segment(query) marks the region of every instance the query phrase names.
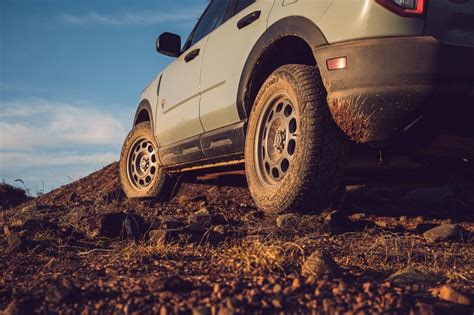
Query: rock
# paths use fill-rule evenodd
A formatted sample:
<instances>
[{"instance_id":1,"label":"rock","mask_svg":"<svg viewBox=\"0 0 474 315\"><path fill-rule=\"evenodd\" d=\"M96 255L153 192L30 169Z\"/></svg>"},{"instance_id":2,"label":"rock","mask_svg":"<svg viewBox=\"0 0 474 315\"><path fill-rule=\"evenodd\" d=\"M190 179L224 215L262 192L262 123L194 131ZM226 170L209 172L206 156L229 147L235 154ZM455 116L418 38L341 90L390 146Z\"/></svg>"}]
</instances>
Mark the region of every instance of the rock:
<instances>
[{"instance_id":1,"label":"rock","mask_svg":"<svg viewBox=\"0 0 474 315\"><path fill-rule=\"evenodd\" d=\"M326 275L329 276L333 276L339 273L339 267L334 261L329 254L319 251L315 251L306 259L302 267L302 276L322 276Z\"/></svg>"},{"instance_id":2,"label":"rock","mask_svg":"<svg viewBox=\"0 0 474 315\"><path fill-rule=\"evenodd\" d=\"M69 202L74 202L78 200L78 194L76 192L72 192L69 196L68 198Z\"/></svg>"},{"instance_id":3,"label":"rock","mask_svg":"<svg viewBox=\"0 0 474 315\"><path fill-rule=\"evenodd\" d=\"M276 294L280 293L280 291L281 293L283 289L281 285L279 284L275 284L273 288L273 292Z\"/></svg>"},{"instance_id":4,"label":"rock","mask_svg":"<svg viewBox=\"0 0 474 315\"><path fill-rule=\"evenodd\" d=\"M442 300L462 305L468 306L472 305L470 300L467 296L453 288L449 286L445 285L443 287L437 288L431 290L432 295L441 299Z\"/></svg>"},{"instance_id":5,"label":"rock","mask_svg":"<svg viewBox=\"0 0 474 315\"><path fill-rule=\"evenodd\" d=\"M228 223L226 219L223 215L219 214L216 214L211 216L211 224L214 225L224 225Z\"/></svg>"},{"instance_id":6,"label":"rock","mask_svg":"<svg viewBox=\"0 0 474 315\"><path fill-rule=\"evenodd\" d=\"M53 286L46 292L45 299L46 301L51 303L58 304L64 301L70 297L72 291L68 288L65 288L57 286Z\"/></svg>"},{"instance_id":7,"label":"rock","mask_svg":"<svg viewBox=\"0 0 474 315\"><path fill-rule=\"evenodd\" d=\"M408 223L408 217L406 216L400 216L399 219L400 224L405 225Z\"/></svg>"},{"instance_id":8,"label":"rock","mask_svg":"<svg viewBox=\"0 0 474 315\"><path fill-rule=\"evenodd\" d=\"M247 213L243 216L243 220L247 221L251 221L263 219L264 217L264 213L261 211L255 210Z\"/></svg>"},{"instance_id":9,"label":"rock","mask_svg":"<svg viewBox=\"0 0 474 315\"><path fill-rule=\"evenodd\" d=\"M337 210L330 213L325 219L322 226L322 231L333 234L341 234L349 232L353 232L358 230L358 226L352 221L348 218L348 216L340 211Z\"/></svg>"},{"instance_id":10,"label":"rock","mask_svg":"<svg viewBox=\"0 0 474 315\"><path fill-rule=\"evenodd\" d=\"M8 247L8 249L10 253L23 251L34 249L43 250L52 244L50 243L52 242L46 240L38 241L27 239L26 237L22 237L14 235L9 235L6 239Z\"/></svg>"},{"instance_id":11,"label":"rock","mask_svg":"<svg viewBox=\"0 0 474 315\"><path fill-rule=\"evenodd\" d=\"M196 223L198 224L202 224L206 226L210 226L212 223L211 216L209 211L205 206L198 211L194 213L189 216L188 220L190 224Z\"/></svg>"},{"instance_id":12,"label":"rock","mask_svg":"<svg viewBox=\"0 0 474 315\"><path fill-rule=\"evenodd\" d=\"M122 189L122 188L118 187L113 190L108 192L103 195L102 196L102 200L107 203L109 203L115 201L122 201L127 197Z\"/></svg>"},{"instance_id":13,"label":"rock","mask_svg":"<svg viewBox=\"0 0 474 315\"><path fill-rule=\"evenodd\" d=\"M221 225L218 225L214 227L213 230L215 232L221 234L225 234L226 232L225 226Z\"/></svg>"},{"instance_id":14,"label":"rock","mask_svg":"<svg viewBox=\"0 0 474 315\"><path fill-rule=\"evenodd\" d=\"M186 292L192 291L195 288L192 282L188 281L177 275L172 275L174 276L170 276L163 278L153 278L148 281L148 290L153 293L153 292L168 291L175 293Z\"/></svg>"},{"instance_id":15,"label":"rock","mask_svg":"<svg viewBox=\"0 0 474 315\"><path fill-rule=\"evenodd\" d=\"M24 249L25 245L25 243L23 239L22 238L11 235L10 235L6 238L9 251L10 252L16 252L21 250Z\"/></svg>"},{"instance_id":16,"label":"rock","mask_svg":"<svg viewBox=\"0 0 474 315\"><path fill-rule=\"evenodd\" d=\"M23 226L23 221L19 220L14 220L10 223L10 227L15 228L20 228L20 230Z\"/></svg>"},{"instance_id":17,"label":"rock","mask_svg":"<svg viewBox=\"0 0 474 315\"><path fill-rule=\"evenodd\" d=\"M353 220L361 220L366 218L366 214L364 213L356 213L350 216L352 217L349 217Z\"/></svg>"},{"instance_id":18,"label":"rock","mask_svg":"<svg viewBox=\"0 0 474 315\"><path fill-rule=\"evenodd\" d=\"M433 284L442 280L443 278L433 274L426 272L414 267L407 267L400 270L389 276L388 280L396 284L402 285L409 284L420 284L424 285L424 284L428 285Z\"/></svg>"},{"instance_id":19,"label":"rock","mask_svg":"<svg viewBox=\"0 0 474 315\"><path fill-rule=\"evenodd\" d=\"M220 194L219 187L215 186L213 186L206 191L206 195L208 200L216 200L218 199Z\"/></svg>"},{"instance_id":20,"label":"rock","mask_svg":"<svg viewBox=\"0 0 474 315\"><path fill-rule=\"evenodd\" d=\"M2 229L0 230L3 230L3 233L5 238L11 235L11 232L8 226L4 226L0 228Z\"/></svg>"},{"instance_id":21,"label":"rock","mask_svg":"<svg viewBox=\"0 0 474 315\"><path fill-rule=\"evenodd\" d=\"M283 214L285 215L280 215L276 217L276 224L279 228L286 229L293 229L297 228L298 225L300 220L298 216L294 214Z\"/></svg>"},{"instance_id":22,"label":"rock","mask_svg":"<svg viewBox=\"0 0 474 315\"><path fill-rule=\"evenodd\" d=\"M202 224L197 223L193 223L185 227L185 229L186 233L193 234L200 234L201 236L208 231L207 227Z\"/></svg>"},{"instance_id":23,"label":"rock","mask_svg":"<svg viewBox=\"0 0 474 315\"><path fill-rule=\"evenodd\" d=\"M160 228L163 229L175 229L179 228L183 226L183 223L174 216L170 215L163 215L159 217L161 223L160 224Z\"/></svg>"},{"instance_id":24,"label":"rock","mask_svg":"<svg viewBox=\"0 0 474 315\"><path fill-rule=\"evenodd\" d=\"M432 243L448 241L455 241L462 240L466 233L463 230L459 225L455 224L442 224L427 231L423 233L423 236L428 243Z\"/></svg>"},{"instance_id":25,"label":"rock","mask_svg":"<svg viewBox=\"0 0 474 315\"><path fill-rule=\"evenodd\" d=\"M422 234L425 232L438 226L437 224L431 223L420 223L418 224L417 224L414 231L417 233Z\"/></svg>"},{"instance_id":26,"label":"rock","mask_svg":"<svg viewBox=\"0 0 474 315\"><path fill-rule=\"evenodd\" d=\"M376 220L375 223L376 226L382 229L387 229L388 227L388 222L379 220Z\"/></svg>"},{"instance_id":27,"label":"rock","mask_svg":"<svg viewBox=\"0 0 474 315\"><path fill-rule=\"evenodd\" d=\"M161 244L169 243L174 242L179 240L180 235L184 234L183 233L183 229L167 229L165 230L152 230L148 232L149 237L150 241Z\"/></svg>"},{"instance_id":28,"label":"rock","mask_svg":"<svg viewBox=\"0 0 474 315\"><path fill-rule=\"evenodd\" d=\"M192 315L211 315L212 313L210 308L205 306L199 306L197 307L192 309Z\"/></svg>"},{"instance_id":29,"label":"rock","mask_svg":"<svg viewBox=\"0 0 474 315\"><path fill-rule=\"evenodd\" d=\"M133 238L136 240L140 239L144 234L146 230L145 221L141 216L135 214L117 213L109 213L101 218L100 227L100 235L105 237L126 239L127 238Z\"/></svg>"},{"instance_id":30,"label":"rock","mask_svg":"<svg viewBox=\"0 0 474 315\"><path fill-rule=\"evenodd\" d=\"M189 205L189 203L207 202L207 196L202 194L200 195L198 195L191 197L187 195L185 195L179 196L178 201L179 204L183 206L185 206Z\"/></svg>"},{"instance_id":31,"label":"rock","mask_svg":"<svg viewBox=\"0 0 474 315\"><path fill-rule=\"evenodd\" d=\"M193 283L184 279L179 276L172 276L164 280L163 287L164 290L173 292L177 293L184 292L188 292L193 290Z\"/></svg>"},{"instance_id":32,"label":"rock","mask_svg":"<svg viewBox=\"0 0 474 315\"><path fill-rule=\"evenodd\" d=\"M216 232L212 230L204 234L202 241L207 242L212 245L217 245L225 241L226 237L226 235L221 233Z\"/></svg>"},{"instance_id":33,"label":"rock","mask_svg":"<svg viewBox=\"0 0 474 315\"><path fill-rule=\"evenodd\" d=\"M439 187L421 188L410 191L402 198L402 202L403 201L410 204L419 205L417 204L425 205L437 208L443 208L450 205L456 196L450 187L444 186L443 187Z\"/></svg>"},{"instance_id":34,"label":"rock","mask_svg":"<svg viewBox=\"0 0 474 315\"><path fill-rule=\"evenodd\" d=\"M301 280L297 277L293 280L292 284L292 288L295 290L299 289L301 286Z\"/></svg>"},{"instance_id":35,"label":"rock","mask_svg":"<svg viewBox=\"0 0 474 315\"><path fill-rule=\"evenodd\" d=\"M190 199L192 203L193 202L200 202L207 201L207 196L205 195L198 195L196 196L195 196Z\"/></svg>"}]
</instances>

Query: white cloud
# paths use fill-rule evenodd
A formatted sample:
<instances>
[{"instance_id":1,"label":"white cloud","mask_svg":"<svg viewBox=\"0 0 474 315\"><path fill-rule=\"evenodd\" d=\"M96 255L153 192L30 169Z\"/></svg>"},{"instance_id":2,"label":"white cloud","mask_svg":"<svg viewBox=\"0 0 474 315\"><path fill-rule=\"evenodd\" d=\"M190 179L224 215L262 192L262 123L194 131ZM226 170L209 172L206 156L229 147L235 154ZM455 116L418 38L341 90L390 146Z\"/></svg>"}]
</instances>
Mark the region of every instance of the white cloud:
<instances>
[{"instance_id":1,"label":"white cloud","mask_svg":"<svg viewBox=\"0 0 474 315\"><path fill-rule=\"evenodd\" d=\"M171 22L194 22L198 18L202 11L202 8L197 7L179 11L137 12L125 12L113 14L102 14L95 12L91 12L87 14L79 16L63 13L59 17L60 20L75 25L100 24L111 25L148 25Z\"/></svg>"},{"instance_id":2,"label":"white cloud","mask_svg":"<svg viewBox=\"0 0 474 315\"><path fill-rule=\"evenodd\" d=\"M93 165L106 165L118 160L118 156L115 154L110 152L106 153L83 154L48 154L18 153L2 152L0 155L0 165L4 168L14 169L23 168L39 167L62 166L70 166Z\"/></svg>"},{"instance_id":3,"label":"white cloud","mask_svg":"<svg viewBox=\"0 0 474 315\"><path fill-rule=\"evenodd\" d=\"M121 144L126 134L125 124L112 114L90 107L83 107L75 104L55 103L39 100L35 100L28 102L12 102L0 105L0 145L3 150L14 149L26 149L54 147L68 147L78 145L114 145Z\"/></svg>"}]
</instances>

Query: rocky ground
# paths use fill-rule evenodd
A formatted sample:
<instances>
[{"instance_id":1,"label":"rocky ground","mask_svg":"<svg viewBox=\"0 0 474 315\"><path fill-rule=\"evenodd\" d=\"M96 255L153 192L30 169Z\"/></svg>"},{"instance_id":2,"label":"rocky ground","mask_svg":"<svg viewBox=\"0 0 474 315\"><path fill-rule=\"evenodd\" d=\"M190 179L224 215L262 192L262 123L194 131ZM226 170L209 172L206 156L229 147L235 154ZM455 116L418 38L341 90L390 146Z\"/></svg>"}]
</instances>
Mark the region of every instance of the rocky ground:
<instances>
[{"instance_id":1,"label":"rocky ground","mask_svg":"<svg viewBox=\"0 0 474 315\"><path fill-rule=\"evenodd\" d=\"M234 175L219 179L184 184L178 195L170 203L125 200L119 184L117 163L76 182L10 209L0 210L0 263L2 271L0 279L0 308L6 314L52 313L197 314L270 313L351 313L472 314L474 310L474 218L472 196L462 186L442 187L390 187L348 186L340 204L322 213L298 215L269 216L256 209L241 177Z\"/></svg>"}]
</instances>

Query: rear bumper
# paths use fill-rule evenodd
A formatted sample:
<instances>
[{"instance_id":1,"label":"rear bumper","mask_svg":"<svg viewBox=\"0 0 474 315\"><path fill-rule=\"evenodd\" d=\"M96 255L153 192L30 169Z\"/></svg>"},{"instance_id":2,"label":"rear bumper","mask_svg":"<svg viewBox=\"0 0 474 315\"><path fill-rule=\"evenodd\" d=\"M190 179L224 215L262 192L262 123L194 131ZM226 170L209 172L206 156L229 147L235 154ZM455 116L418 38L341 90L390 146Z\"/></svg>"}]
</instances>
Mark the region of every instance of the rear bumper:
<instances>
[{"instance_id":1,"label":"rear bumper","mask_svg":"<svg viewBox=\"0 0 474 315\"><path fill-rule=\"evenodd\" d=\"M370 39L338 44L317 49L315 52L325 87L328 93L328 104L335 120L339 126L351 139L360 143L369 143L382 145L390 143L414 130L417 125L429 125L433 132L453 127L462 133L474 134L474 51L474 47L459 46L443 44L433 37L402 37ZM347 65L345 69L329 71L326 65L326 60L339 57L347 57Z\"/></svg>"}]
</instances>

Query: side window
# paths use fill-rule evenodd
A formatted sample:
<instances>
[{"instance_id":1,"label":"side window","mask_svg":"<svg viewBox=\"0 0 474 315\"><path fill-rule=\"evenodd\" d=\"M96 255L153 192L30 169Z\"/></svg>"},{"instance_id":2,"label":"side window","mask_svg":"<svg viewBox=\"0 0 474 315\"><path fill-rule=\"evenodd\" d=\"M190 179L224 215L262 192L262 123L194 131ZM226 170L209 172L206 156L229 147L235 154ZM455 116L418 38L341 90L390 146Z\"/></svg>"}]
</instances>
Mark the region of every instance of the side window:
<instances>
[{"instance_id":1,"label":"side window","mask_svg":"<svg viewBox=\"0 0 474 315\"><path fill-rule=\"evenodd\" d=\"M227 7L229 0L213 0L209 6L200 20L194 31L190 42L188 46L189 47L193 45L209 34L221 24L224 18Z\"/></svg>"},{"instance_id":2,"label":"side window","mask_svg":"<svg viewBox=\"0 0 474 315\"><path fill-rule=\"evenodd\" d=\"M237 0L236 6L234 14L235 15L237 14L252 4L255 3L255 0Z\"/></svg>"}]
</instances>

